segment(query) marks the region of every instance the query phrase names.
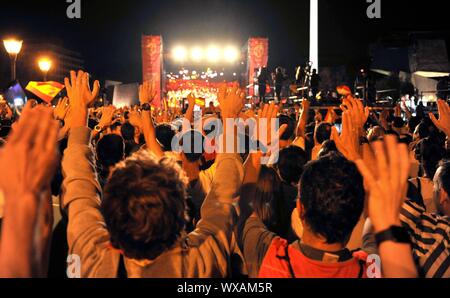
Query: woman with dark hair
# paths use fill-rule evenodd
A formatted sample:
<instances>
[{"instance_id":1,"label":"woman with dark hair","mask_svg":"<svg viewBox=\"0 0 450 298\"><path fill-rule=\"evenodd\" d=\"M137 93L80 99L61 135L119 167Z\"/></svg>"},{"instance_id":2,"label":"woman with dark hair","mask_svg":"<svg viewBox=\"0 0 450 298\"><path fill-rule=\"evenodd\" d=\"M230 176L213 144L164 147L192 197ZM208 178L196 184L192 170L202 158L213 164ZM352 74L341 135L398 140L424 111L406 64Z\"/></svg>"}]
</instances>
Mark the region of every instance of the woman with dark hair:
<instances>
[{"instance_id":1,"label":"woman with dark hair","mask_svg":"<svg viewBox=\"0 0 450 298\"><path fill-rule=\"evenodd\" d=\"M290 227L290 215L291 211L287 209L284 203L284 197L281 179L275 170L262 165L255 191L255 195L252 202L253 204L254 213L264 224L269 230L283 237L287 238Z\"/></svg>"}]
</instances>

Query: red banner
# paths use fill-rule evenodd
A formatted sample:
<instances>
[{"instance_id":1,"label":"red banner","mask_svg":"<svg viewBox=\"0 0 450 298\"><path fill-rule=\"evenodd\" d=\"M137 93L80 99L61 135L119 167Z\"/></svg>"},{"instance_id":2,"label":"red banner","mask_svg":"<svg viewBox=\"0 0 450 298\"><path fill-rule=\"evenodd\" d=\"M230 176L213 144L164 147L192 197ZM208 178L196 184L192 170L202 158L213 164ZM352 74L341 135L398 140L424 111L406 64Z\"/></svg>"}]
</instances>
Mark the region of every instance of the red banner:
<instances>
[{"instance_id":1,"label":"red banner","mask_svg":"<svg viewBox=\"0 0 450 298\"><path fill-rule=\"evenodd\" d=\"M161 87L162 85L162 79L163 57L163 44L161 36L142 36L142 49L143 81L153 81L157 90L157 97L152 104L155 106L160 107L162 91Z\"/></svg>"},{"instance_id":2,"label":"red banner","mask_svg":"<svg viewBox=\"0 0 450 298\"><path fill-rule=\"evenodd\" d=\"M250 38L248 42L248 61L249 85L254 83L255 75L256 74L255 69L259 69L261 67L267 67L269 55L269 40L266 38ZM249 94L254 97L254 88L250 88Z\"/></svg>"}]
</instances>

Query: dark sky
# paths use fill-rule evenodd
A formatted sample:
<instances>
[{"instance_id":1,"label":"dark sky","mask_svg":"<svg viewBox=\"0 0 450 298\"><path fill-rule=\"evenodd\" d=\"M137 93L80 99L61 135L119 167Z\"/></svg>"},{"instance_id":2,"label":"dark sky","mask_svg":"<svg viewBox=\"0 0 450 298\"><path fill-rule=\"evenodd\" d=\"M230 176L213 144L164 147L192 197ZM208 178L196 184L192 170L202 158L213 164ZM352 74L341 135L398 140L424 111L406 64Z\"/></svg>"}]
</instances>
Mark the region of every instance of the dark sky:
<instances>
[{"instance_id":1,"label":"dark sky","mask_svg":"<svg viewBox=\"0 0 450 298\"><path fill-rule=\"evenodd\" d=\"M206 42L231 43L242 46L250 36L267 36L270 40L270 63L271 67L281 65L291 70L295 65L305 62L308 57L309 23L309 0L282 1L278 0L166 0L158 1L129 0L125 1L113 0L82 0L82 20L71 20L66 17L66 9L68 5L65 0L46 0L32 1L16 0L2 2L0 13L0 33L2 37L11 34L27 39L38 39L51 42L55 40L62 42L65 47L81 52L85 59L87 68L98 77L128 82L141 80L141 57L140 44L141 34L161 34L164 39L166 50L179 43L189 44ZM399 0L382 0L382 20L369 20L366 15L367 0L320 0L320 58L323 65L346 65L350 67L361 67L367 60L367 48L368 44L391 32L415 30L439 31L446 38L450 39L450 27L444 2L440 0L415 1ZM7 63L2 63L1 70L8 68Z\"/></svg>"}]
</instances>

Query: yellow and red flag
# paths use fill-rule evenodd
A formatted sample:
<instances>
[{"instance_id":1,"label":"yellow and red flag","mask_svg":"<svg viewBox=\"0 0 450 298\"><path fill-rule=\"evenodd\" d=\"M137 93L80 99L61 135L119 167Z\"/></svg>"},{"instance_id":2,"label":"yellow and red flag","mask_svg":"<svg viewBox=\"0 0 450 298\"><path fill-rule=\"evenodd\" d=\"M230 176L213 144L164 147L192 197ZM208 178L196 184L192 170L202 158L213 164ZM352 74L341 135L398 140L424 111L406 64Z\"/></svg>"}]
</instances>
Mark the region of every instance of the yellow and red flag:
<instances>
[{"instance_id":1,"label":"yellow and red flag","mask_svg":"<svg viewBox=\"0 0 450 298\"><path fill-rule=\"evenodd\" d=\"M49 103L55 98L57 94L63 90L65 86L64 85L57 82L52 81L46 82L36 82L32 81L27 85L26 90L32 93L44 101L48 103Z\"/></svg>"}]
</instances>

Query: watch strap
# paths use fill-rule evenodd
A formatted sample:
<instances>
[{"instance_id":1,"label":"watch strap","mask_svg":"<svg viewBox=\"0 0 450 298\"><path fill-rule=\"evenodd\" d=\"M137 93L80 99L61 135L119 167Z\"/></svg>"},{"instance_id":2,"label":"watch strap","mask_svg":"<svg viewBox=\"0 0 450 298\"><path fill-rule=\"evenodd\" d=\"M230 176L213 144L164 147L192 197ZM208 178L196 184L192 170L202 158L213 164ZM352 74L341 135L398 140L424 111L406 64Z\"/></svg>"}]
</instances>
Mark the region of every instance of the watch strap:
<instances>
[{"instance_id":1,"label":"watch strap","mask_svg":"<svg viewBox=\"0 0 450 298\"><path fill-rule=\"evenodd\" d=\"M398 243L411 243L409 234L405 228L397 226L391 226L390 228L384 231L380 232L375 235L376 242L378 246L382 243L386 241L392 241Z\"/></svg>"}]
</instances>

